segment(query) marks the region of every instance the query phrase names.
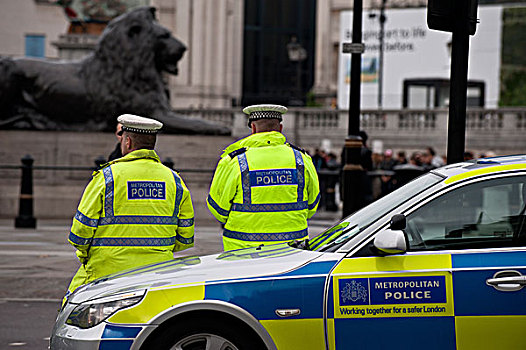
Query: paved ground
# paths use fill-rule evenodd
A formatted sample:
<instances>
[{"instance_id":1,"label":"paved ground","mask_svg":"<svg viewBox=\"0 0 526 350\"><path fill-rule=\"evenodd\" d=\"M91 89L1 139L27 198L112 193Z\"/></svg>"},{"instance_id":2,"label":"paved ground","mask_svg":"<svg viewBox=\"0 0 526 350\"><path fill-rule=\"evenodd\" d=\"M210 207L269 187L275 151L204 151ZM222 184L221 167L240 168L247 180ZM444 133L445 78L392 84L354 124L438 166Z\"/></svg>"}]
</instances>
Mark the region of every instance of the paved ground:
<instances>
[{"instance_id":1,"label":"paved ground","mask_svg":"<svg viewBox=\"0 0 526 350\"><path fill-rule=\"evenodd\" d=\"M79 265L73 249L67 242L70 222L64 221L50 221L38 220L36 229L14 229L14 220L0 220L0 310L0 349L47 349L47 342L62 298L71 278ZM195 237L195 247L176 254L176 256L203 255L215 253L222 250L220 229L219 225L197 226ZM310 236L316 235L336 221L339 217L337 213L320 213L317 220L310 222Z\"/></svg>"}]
</instances>

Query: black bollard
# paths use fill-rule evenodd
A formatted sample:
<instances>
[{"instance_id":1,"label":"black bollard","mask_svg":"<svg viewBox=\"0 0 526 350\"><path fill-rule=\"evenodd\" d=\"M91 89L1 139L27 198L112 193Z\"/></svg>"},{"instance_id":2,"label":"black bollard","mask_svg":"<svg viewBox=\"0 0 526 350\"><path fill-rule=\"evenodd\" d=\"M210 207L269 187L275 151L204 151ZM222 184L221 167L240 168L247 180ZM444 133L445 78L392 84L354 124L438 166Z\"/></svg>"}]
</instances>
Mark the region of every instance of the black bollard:
<instances>
[{"instance_id":1,"label":"black bollard","mask_svg":"<svg viewBox=\"0 0 526 350\"><path fill-rule=\"evenodd\" d=\"M22 167L21 190L19 200L19 215L15 219L15 228L36 228L36 219L33 215L33 165L34 159L29 155L27 155L21 159Z\"/></svg>"}]
</instances>

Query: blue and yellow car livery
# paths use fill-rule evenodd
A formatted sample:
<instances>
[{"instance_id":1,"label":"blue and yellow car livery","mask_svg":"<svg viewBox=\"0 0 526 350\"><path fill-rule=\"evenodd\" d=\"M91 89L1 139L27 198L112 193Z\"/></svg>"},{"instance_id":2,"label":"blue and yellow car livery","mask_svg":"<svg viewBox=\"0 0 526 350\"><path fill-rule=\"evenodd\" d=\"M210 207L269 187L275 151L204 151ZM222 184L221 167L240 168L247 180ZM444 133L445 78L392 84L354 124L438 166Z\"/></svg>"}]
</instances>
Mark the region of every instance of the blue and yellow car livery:
<instances>
[{"instance_id":1,"label":"blue and yellow car livery","mask_svg":"<svg viewBox=\"0 0 526 350\"><path fill-rule=\"evenodd\" d=\"M221 327L250 336L255 348L280 349L321 349L336 350L356 348L379 349L526 349L526 339L523 334L526 317L526 164L526 156L512 156L448 166L429 173L336 224L310 241L310 246L269 245L201 257L182 258L108 276L82 287L71 295L58 316L51 340L51 349L148 349L162 330L181 328L195 314ZM421 222L426 208L439 208L436 203L463 214L473 208L474 224L460 225L432 210L428 210L436 219ZM393 214L402 214L408 223L402 231L396 231L392 223ZM385 236L393 246L388 249L377 240ZM415 226L420 226L422 238L415 236ZM458 208L451 208L451 203L460 203Z\"/></svg>"}]
</instances>

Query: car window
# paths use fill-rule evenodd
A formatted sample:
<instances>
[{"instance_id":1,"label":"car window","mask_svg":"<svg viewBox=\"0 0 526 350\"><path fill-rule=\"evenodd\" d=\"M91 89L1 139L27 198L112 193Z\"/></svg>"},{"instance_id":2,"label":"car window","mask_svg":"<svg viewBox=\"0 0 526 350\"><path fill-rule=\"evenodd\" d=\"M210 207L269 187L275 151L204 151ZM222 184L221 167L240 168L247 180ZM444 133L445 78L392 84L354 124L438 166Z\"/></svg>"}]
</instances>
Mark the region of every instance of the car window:
<instances>
[{"instance_id":1,"label":"car window","mask_svg":"<svg viewBox=\"0 0 526 350\"><path fill-rule=\"evenodd\" d=\"M332 227L321 233L310 241L310 249L318 251L335 251L343 244L380 218L416 195L420 193L443 180L443 177L433 173L427 173L407 184L354 213Z\"/></svg>"},{"instance_id":2,"label":"car window","mask_svg":"<svg viewBox=\"0 0 526 350\"><path fill-rule=\"evenodd\" d=\"M525 245L526 227L525 219L526 203L526 176L516 176L490 180L469 184L451 191L433 200L407 216L406 232L411 250L415 251L422 250L463 249L520 246Z\"/></svg>"}]
</instances>

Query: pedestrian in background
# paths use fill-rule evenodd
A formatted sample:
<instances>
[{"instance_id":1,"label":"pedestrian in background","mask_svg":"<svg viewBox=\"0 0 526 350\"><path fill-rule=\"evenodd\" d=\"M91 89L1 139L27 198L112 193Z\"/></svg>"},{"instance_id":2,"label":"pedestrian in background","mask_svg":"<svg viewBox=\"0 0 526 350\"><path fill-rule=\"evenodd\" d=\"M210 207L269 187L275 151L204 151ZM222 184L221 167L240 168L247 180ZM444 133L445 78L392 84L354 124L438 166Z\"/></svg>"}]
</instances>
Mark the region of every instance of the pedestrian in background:
<instances>
[{"instance_id":1,"label":"pedestrian in background","mask_svg":"<svg viewBox=\"0 0 526 350\"><path fill-rule=\"evenodd\" d=\"M392 157L394 152L390 149L386 149L384 153L384 157L380 165L380 170L383 171L380 177L380 196L383 196L391 192L395 189L395 184L393 180L393 168L396 164L396 160Z\"/></svg>"},{"instance_id":2,"label":"pedestrian in background","mask_svg":"<svg viewBox=\"0 0 526 350\"><path fill-rule=\"evenodd\" d=\"M333 174L328 174L326 178L325 190L322 194L322 198L325 194L325 207L327 211L337 211L338 207L336 201L336 186L338 185L341 165L340 162L338 162L336 154L330 152L327 157L327 163L326 161L327 170L325 171L335 173Z\"/></svg>"},{"instance_id":3,"label":"pedestrian in background","mask_svg":"<svg viewBox=\"0 0 526 350\"><path fill-rule=\"evenodd\" d=\"M435 151L432 147L427 147L426 149L429 154L430 154L431 158L431 163L432 167L437 168L441 167L445 165L445 163L442 158L443 157L438 156Z\"/></svg>"},{"instance_id":4,"label":"pedestrian in background","mask_svg":"<svg viewBox=\"0 0 526 350\"><path fill-rule=\"evenodd\" d=\"M327 159L326 155L324 151L317 148L316 148L313 156L312 157L312 161L314 165L316 170L318 171L327 167Z\"/></svg>"},{"instance_id":5,"label":"pedestrian in background","mask_svg":"<svg viewBox=\"0 0 526 350\"><path fill-rule=\"evenodd\" d=\"M368 136L366 132L362 130L359 134L362 140L362 146L360 152L361 156L360 159L360 163L364 171L362 178L361 190L363 201L363 205L361 206L366 206L374 201L372 187L372 183L371 179L367 174L367 172L372 171L373 167L372 152L367 145Z\"/></svg>"},{"instance_id":6,"label":"pedestrian in background","mask_svg":"<svg viewBox=\"0 0 526 350\"><path fill-rule=\"evenodd\" d=\"M310 156L303 150L286 142L285 136L281 132L283 127L281 123L283 114L287 111L286 107L278 105L253 105L242 110L248 115L248 125L252 131L251 135L236 142L225 149L217 166L210 188L207 204L210 211L217 220L223 224L223 245L225 251L271 243L306 239L308 235L307 219L313 216L317 209L320 198L318 177Z\"/></svg>"},{"instance_id":7,"label":"pedestrian in background","mask_svg":"<svg viewBox=\"0 0 526 350\"><path fill-rule=\"evenodd\" d=\"M380 163L380 164L379 168L382 170L392 170L393 166L397 164L396 163L395 159L393 159L392 154L393 156L393 151L390 149L386 149L384 153L384 155L383 159Z\"/></svg>"},{"instance_id":8,"label":"pedestrian in background","mask_svg":"<svg viewBox=\"0 0 526 350\"><path fill-rule=\"evenodd\" d=\"M73 220L69 241L74 246L81 265L70 285L66 296L80 286L105 275L143 265L173 259L173 252L182 250L192 247L194 243L194 212L189 191L178 174L164 166L154 150L157 131L163 126L159 121L128 114L118 117L118 122L122 124L121 137L121 149L123 156L104 165L94 173L91 182L87 185Z\"/></svg>"},{"instance_id":9,"label":"pedestrian in background","mask_svg":"<svg viewBox=\"0 0 526 350\"><path fill-rule=\"evenodd\" d=\"M408 163L405 151L400 151L397 153L397 157L395 161L395 165L407 164Z\"/></svg>"},{"instance_id":10,"label":"pedestrian in background","mask_svg":"<svg viewBox=\"0 0 526 350\"><path fill-rule=\"evenodd\" d=\"M464 162L465 161L473 160L474 158L474 154L470 151L465 151L463 155Z\"/></svg>"},{"instance_id":11,"label":"pedestrian in background","mask_svg":"<svg viewBox=\"0 0 526 350\"><path fill-rule=\"evenodd\" d=\"M413 152L408 163L394 166L393 169L395 172L395 176L394 180L397 188L402 186L419 176L425 173L426 169L422 166L421 159L421 152Z\"/></svg>"},{"instance_id":12,"label":"pedestrian in background","mask_svg":"<svg viewBox=\"0 0 526 350\"><path fill-rule=\"evenodd\" d=\"M115 134L117 141L115 148L111 153L108 158L108 162L112 161L112 160L120 158L123 156L121 149L122 132L121 134L122 124L117 122Z\"/></svg>"}]
</instances>

